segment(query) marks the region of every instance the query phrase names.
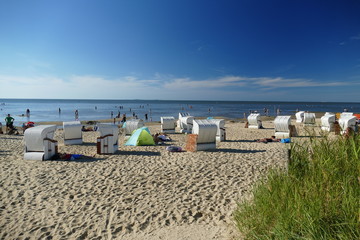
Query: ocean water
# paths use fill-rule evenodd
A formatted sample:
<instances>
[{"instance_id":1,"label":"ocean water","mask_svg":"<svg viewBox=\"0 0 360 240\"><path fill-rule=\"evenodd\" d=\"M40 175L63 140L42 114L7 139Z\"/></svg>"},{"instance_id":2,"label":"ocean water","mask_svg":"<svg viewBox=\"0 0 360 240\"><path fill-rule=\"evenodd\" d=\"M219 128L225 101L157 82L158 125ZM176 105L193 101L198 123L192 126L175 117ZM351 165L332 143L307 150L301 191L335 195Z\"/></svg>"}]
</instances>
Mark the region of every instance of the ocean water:
<instances>
[{"instance_id":1,"label":"ocean water","mask_svg":"<svg viewBox=\"0 0 360 240\"><path fill-rule=\"evenodd\" d=\"M25 122L32 121L36 123L47 121L70 121L75 120L75 110L79 111L79 120L87 120L110 119L112 111L114 118L120 111L120 115L126 114L127 117L132 117L134 112L137 117L145 120L145 114L148 114L149 120L156 121L160 121L160 116L173 116L177 119L179 112L188 112L195 117L211 117L219 116L230 119L244 118L244 114L248 114L252 111L257 111L265 116L264 108L268 109L268 115L273 116L277 116L277 109L281 110L280 115L294 115L296 111L323 112L342 112L345 108L350 112L360 113L360 103L347 103L343 102L339 103L323 102L272 102L268 101L264 102L248 101L175 101L153 100L92 100L30 99L0 99L0 120L4 125L4 119L7 114L11 114L15 119L15 125L20 125ZM26 109L30 109L30 117L26 116ZM58 112L60 107L61 113Z\"/></svg>"}]
</instances>

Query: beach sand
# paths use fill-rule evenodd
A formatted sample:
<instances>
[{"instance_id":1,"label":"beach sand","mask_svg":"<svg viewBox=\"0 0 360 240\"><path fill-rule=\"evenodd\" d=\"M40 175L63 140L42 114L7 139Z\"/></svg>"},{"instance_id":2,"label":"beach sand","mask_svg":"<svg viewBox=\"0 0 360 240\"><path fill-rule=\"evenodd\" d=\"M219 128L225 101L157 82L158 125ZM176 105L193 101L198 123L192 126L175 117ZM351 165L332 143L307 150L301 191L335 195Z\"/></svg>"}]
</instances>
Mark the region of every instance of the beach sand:
<instances>
[{"instance_id":1,"label":"beach sand","mask_svg":"<svg viewBox=\"0 0 360 240\"><path fill-rule=\"evenodd\" d=\"M237 203L251 198L251 189L271 168L286 168L288 160L288 145L276 142L264 144L254 142L255 139L274 136L273 121L263 122L265 129L248 129L243 122L226 122L227 141L218 143L216 150L196 152L167 152L165 148L170 144L185 148L186 134L169 134L173 141L161 146L124 146L124 137L120 136L119 151L112 155L96 155L96 144L97 132L84 132L82 145L64 146L61 129L56 131L55 139L59 141L59 153L82 154L87 158L71 161L23 161L24 144L22 135L0 135L0 174L1 182L0 239L157 239L228 239L241 238L235 227L232 214L237 207ZM149 124L151 133L160 132L160 124Z\"/></svg>"}]
</instances>

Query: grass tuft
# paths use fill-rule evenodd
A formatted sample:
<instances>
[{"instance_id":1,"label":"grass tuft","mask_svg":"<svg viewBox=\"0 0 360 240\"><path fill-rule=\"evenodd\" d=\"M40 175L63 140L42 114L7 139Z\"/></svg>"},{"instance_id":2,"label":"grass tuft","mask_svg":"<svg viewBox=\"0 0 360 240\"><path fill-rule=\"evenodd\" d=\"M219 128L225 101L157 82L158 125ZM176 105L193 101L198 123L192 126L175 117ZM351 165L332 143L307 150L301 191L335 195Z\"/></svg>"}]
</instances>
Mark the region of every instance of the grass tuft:
<instances>
[{"instance_id":1,"label":"grass tuft","mask_svg":"<svg viewBox=\"0 0 360 240\"><path fill-rule=\"evenodd\" d=\"M360 157L360 135L348 138L340 137L332 140L327 137L313 138L302 144L292 144L289 166L287 172L276 170L271 171L267 177L254 189L254 197L252 201L239 204L234 216L238 228L244 234L246 239L360 239Z\"/></svg>"}]
</instances>

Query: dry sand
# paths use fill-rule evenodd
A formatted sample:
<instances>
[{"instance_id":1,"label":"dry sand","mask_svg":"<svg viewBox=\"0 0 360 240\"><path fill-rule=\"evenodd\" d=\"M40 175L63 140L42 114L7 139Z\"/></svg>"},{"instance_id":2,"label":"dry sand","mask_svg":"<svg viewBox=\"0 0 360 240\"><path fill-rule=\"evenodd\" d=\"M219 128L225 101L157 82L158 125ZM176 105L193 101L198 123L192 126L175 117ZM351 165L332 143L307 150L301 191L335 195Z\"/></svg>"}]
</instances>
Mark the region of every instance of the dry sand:
<instances>
[{"instance_id":1,"label":"dry sand","mask_svg":"<svg viewBox=\"0 0 360 240\"><path fill-rule=\"evenodd\" d=\"M84 145L63 146L62 130L57 130L55 139L59 141L59 153L82 154L89 158L72 161L23 161L24 144L22 135L0 135L0 192L1 198L0 207L0 239L163 239L228 239L239 238L232 216L238 202L249 199L252 187L270 168L285 167L288 160L286 144L276 142L267 144L254 142L254 139L269 137L274 134L273 122L267 120L264 124L265 129L252 129L244 128L244 123L226 123L227 141L218 143L216 150L197 152L166 152L166 146L144 146L132 147L123 145L124 139L121 135L119 151L113 155L96 155L96 132L84 132ZM169 144L185 147L186 134L169 134L173 141ZM159 124L148 126L153 134L161 129Z\"/></svg>"}]
</instances>

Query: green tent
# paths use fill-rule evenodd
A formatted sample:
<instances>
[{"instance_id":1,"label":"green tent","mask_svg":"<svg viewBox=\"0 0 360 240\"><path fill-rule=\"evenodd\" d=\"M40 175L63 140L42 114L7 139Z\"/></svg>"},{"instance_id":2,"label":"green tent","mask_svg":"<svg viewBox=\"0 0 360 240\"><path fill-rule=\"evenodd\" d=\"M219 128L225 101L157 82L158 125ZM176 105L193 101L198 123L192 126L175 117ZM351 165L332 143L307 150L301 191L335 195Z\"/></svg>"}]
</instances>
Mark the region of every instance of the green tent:
<instances>
[{"instance_id":1,"label":"green tent","mask_svg":"<svg viewBox=\"0 0 360 240\"><path fill-rule=\"evenodd\" d=\"M125 144L127 146L142 146L155 145L155 143L151 134L150 133L149 129L147 127L143 127L138 129L137 129L133 132L131 136Z\"/></svg>"}]
</instances>

